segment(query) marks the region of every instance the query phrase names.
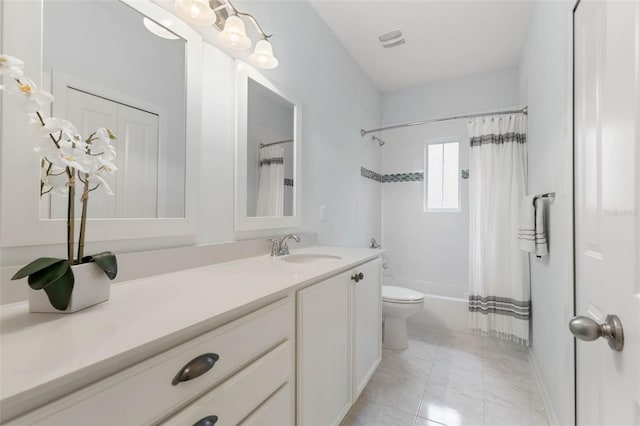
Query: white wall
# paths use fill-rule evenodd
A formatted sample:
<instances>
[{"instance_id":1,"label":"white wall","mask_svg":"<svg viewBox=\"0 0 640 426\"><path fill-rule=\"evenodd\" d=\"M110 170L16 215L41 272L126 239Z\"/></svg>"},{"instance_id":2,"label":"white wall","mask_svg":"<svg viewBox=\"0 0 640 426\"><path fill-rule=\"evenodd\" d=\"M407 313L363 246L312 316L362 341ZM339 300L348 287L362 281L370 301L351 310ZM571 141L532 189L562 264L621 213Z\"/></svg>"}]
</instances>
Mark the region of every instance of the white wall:
<instances>
[{"instance_id":1,"label":"white wall","mask_svg":"<svg viewBox=\"0 0 640 426\"><path fill-rule=\"evenodd\" d=\"M359 205L375 205L377 192L367 190L359 177L360 157L367 161L379 161L379 151L365 151L359 132L361 127L372 127L380 125L380 94L363 71L350 56L308 2L271 1L239 1L237 6L257 16L265 30L275 34L272 43L281 65L274 70L264 72L265 76L284 91L301 100L302 124L302 182L303 201L301 230L318 231L318 243L347 246L364 246L370 237L380 233L379 211L360 210ZM274 235L282 231L233 232L234 58L207 43L204 48L203 81L202 139L198 147L198 179L187 189L194 192L198 201L196 235L191 237L90 243L87 252L110 250L120 253L181 245L204 244ZM32 247L2 247L0 266L17 266L41 256L61 256L64 252L64 245ZM326 206L326 220L320 221L320 205ZM258 40L248 27L253 41ZM2 286L16 284L3 281ZM212 29L211 40L216 39Z\"/></svg>"},{"instance_id":2,"label":"white wall","mask_svg":"<svg viewBox=\"0 0 640 426\"><path fill-rule=\"evenodd\" d=\"M549 206L549 234L550 256L541 259L531 258L532 321L532 352L541 374L549 401L553 405L552 420L564 425L574 424L574 364L573 339L568 329L568 322L573 315L573 282L572 187L573 183L572 122L572 65L571 10L574 3L566 1L536 3L521 61L519 73L521 102L529 105L528 138L529 168L529 189L531 193L556 192L556 198Z\"/></svg>"},{"instance_id":3,"label":"white wall","mask_svg":"<svg viewBox=\"0 0 640 426\"><path fill-rule=\"evenodd\" d=\"M468 180L461 179L461 210L457 212L423 212L423 182L383 183L383 246L388 249L389 269L384 272L402 285L412 287L419 291L430 292L432 288L447 286L446 294L441 295L464 297L468 282ZM383 122L387 124L441 117L465 113L488 111L518 105L518 76L516 67L438 82L400 91L388 93L383 96ZM382 137L387 142L383 147L383 172L387 174L424 171L424 142L432 139L446 137L460 137L461 169L468 169L468 137L466 120L456 120L383 132Z\"/></svg>"}]
</instances>

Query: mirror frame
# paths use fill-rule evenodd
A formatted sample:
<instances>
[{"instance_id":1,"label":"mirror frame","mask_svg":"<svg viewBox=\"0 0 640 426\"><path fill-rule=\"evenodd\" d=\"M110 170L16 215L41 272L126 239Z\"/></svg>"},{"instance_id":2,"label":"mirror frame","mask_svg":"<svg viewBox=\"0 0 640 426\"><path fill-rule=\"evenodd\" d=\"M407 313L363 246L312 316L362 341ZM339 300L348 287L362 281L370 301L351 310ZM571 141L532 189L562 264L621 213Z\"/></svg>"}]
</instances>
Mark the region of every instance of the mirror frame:
<instances>
[{"instance_id":1,"label":"mirror frame","mask_svg":"<svg viewBox=\"0 0 640 426\"><path fill-rule=\"evenodd\" d=\"M175 23L171 30L186 40L186 75L185 190L185 216L181 218L134 218L88 219L87 242L157 238L195 235L195 211L197 195L192 192L197 186L198 151L201 138L201 95L202 37L198 32L163 8L150 0L118 0L136 11L158 22L164 17L170 16ZM26 113L15 106L15 102L3 93L2 98L2 145L1 196L2 208L1 239L2 247L14 247L66 243L66 219L40 219L40 197L37 189L40 174L37 157L32 150L33 140L27 129L28 118ZM43 0L3 2L2 35L4 53L18 57L25 61L25 73L41 88L43 83L42 60L42 40Z\"/></svg>"},{"instance_id":2,"label":"mirror frame","mask_svg":"<svg viewBox=\"0 0 640 426\"><path fill-rule=\"evenodd\" d=\"M258 71L243 61L236 60L236 96L235 100L236 110L235 161L235 203L234 227L236 231L244 231L293 228L299 227L301 223L301 175L300 171L301 161L301 120L300 103L295 101L290 96L286 95ZM294 106L294 119L293 144L294 154L293 177L294 181L293 202L293 216L259 216L253 217L247 216L247 149L248 145L247 136L248 112L248 79L254 80L290 103Z\"/></svg>"}]
</instances>

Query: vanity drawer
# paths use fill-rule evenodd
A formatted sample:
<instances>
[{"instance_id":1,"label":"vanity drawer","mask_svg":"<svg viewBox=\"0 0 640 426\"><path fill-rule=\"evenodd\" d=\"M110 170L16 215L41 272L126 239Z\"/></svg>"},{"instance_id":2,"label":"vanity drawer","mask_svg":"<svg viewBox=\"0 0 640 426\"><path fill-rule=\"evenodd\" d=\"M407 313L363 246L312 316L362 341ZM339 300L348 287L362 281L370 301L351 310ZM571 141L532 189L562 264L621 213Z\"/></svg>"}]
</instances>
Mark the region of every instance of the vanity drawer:
<instances>
[{"instance_id":1,"label":"vanity drawer","mask_svg":"<svg viewBox=\"0 0 640 426\"><path fill-rule=\"evenodd\" d=\"M291 345L288 340L214 389L165 422L164 425L195 425L202 426L209 425L222 426L238 424L263 403L268 403L271 395L289 381L292 368L292 354ZM286 411L280 414L280 419L286 419L285 423L280 422L277 426L283 426L291 423L292 415L290 393L286 406Z\"/></svg>"},{"instance_id":2,"label":"vanity drawer","mask_svg":"<svg viewBox=\"0 0 640 426\"><path fill-rule=\"evenodd\" d=\"M244 366L290 338L292 334L292 309L290 299L286 298L140 363L15 420L12 424L75 425L126 425L151 423L167 416L186 403L219 383ZM176 376L191 360L208 353L208 371L203 363L193 366L187 377L202 374L187 381L176 382Z\"/></svg>"},{"instance_id":3,"label":"vanity drawer","mask_svg":"<svg viewBox=\"0 0 640 426\"><path fill-rule=\"evenodd\" d=\"M288 383L283 386L273 395L266 401L252 414L239 424L242 426L283 426L293 424L292 417L291 394L291 385Z\"/></svg>"}]
</instances>

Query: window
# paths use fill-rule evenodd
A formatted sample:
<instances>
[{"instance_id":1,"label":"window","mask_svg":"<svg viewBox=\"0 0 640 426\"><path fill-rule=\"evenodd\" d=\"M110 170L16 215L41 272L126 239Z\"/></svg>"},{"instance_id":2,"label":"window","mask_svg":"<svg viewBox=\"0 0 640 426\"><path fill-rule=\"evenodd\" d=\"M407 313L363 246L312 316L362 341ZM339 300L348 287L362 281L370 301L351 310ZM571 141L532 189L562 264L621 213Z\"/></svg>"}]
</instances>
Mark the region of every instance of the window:
<instances>
[{"instance_id":1,"label":"window","mask_svg":"<svg viewBox=\"0 0 640 426\"><path fill-rule=\"evenodd\" d=\"M427 142L425 145L425 158L424 211L460 211L459 198L459 139L454 138L452 139L441 139Z\"/></svg>"}]
</instances>

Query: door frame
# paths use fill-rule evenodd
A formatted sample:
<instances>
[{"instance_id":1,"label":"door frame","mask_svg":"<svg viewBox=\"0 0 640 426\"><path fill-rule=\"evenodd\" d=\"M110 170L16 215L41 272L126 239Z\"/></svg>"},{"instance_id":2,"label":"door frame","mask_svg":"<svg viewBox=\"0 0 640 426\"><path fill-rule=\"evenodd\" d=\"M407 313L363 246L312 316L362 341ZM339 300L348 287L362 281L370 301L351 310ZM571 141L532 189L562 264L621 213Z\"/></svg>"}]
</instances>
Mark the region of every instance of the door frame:
<instances>
[{"instance_id":1,"label":"door frame","mask_svg":"<svg viewBox=\"0 0 640 426\"><path fill-rule=\"evenodd\" d=\"M575 13L582 0L574 0L571 10L571 27L570 40L571 52L570 59L571 63L569 68L571 73L570 80L571 99L570 106L571 110L569 115L571 118L571 123L570 127L572 144L572 158L571 165L572 171L571 175L572 183L572 228L573 238L572 245L573 281L572 289L573 295L573 304L572 309L574 318L577 314L577 307L576 252L576 220L575 183L575 161L575 146L576 142L575 135L575 64ZM578 384L577 373L577 342L575 337L573 337L573 417L574 425L577 425L577 416L578 412L577 399L577 388Z\"/></svg>"}]
</instances>

